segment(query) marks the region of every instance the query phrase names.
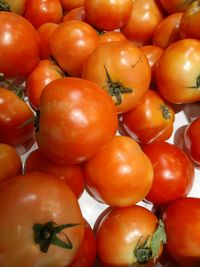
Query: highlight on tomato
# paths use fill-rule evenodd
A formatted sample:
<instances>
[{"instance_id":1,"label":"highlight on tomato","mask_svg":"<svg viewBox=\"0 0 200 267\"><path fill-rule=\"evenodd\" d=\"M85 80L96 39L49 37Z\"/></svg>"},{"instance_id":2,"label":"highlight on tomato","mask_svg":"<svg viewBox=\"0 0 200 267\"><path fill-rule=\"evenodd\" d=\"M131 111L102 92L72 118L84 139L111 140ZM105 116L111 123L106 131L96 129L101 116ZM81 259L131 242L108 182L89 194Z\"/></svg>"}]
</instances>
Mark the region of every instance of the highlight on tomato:
<instances>
[{"instance_id":1,"label":"highlight on tomato","mask_svg":"<svg viewBox=\"0 0 200 267\"><path fill-rule=\"evenodd\" d=\"M82 241L84 233L84 222L77 199L69 187L59 179L50 175L42 173L31 173L26 175L16 176L6 181L0 188L0 232L1 240L0 244L1 252L0 265L3 267L10 266L21 267L25 265L31 267L39 266L44 267L48 266L51 267L55 266L59 267L68 266L74 258Z\"/></svg>"},{"instance_id":2,"label":"highlight on tomato","mask_svg":"<svg viewBox=\"0 0 200 267\"><path fill-rule=\"evenodd\" d=\"M59 164L75 164L84 162L92 157L112 140L116 133L118 126L118 120L116 108L112 100L104 90L94 83L80 78L65 77L53 81L43 89L40 99L40 115L38 129L36 136L38 146L42 154L49 159Z\"/></svg>"}]
</instances>

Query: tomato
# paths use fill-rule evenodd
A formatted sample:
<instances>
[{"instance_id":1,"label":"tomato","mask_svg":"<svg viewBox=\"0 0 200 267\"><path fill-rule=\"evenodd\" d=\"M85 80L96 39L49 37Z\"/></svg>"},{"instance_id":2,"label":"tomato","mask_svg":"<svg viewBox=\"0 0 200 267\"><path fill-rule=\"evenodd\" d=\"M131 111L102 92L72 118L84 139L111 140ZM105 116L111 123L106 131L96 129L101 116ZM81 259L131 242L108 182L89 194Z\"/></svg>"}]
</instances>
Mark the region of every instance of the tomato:
<instances>
[{"instance_id":1,"label":"tomato","mask_svg":"<svg viewBox=\"0 0 200 267\"><path fill-rule=\"evenodd\" d=\"M146 144L154 142L162 141L166 140L171 136L173 131L174 117L174 112L156 92L152 90L148 90L147 92L139 104L132 110L122 115L122 124L127 133L133 138L142 144Z\"/></svg>"},{"instance_id":2,"label":"tomato","mask_svg":"<svg viewBox=\"0 0 200 267\"><path fill-rule=\"evenodd\" d=\"M167 48L163 53L158 63L156 71L157 84L159 91L164 98L170 102L178 104L195 102L200 100L200 71L198 66L200 59L200 42L194 39L185 39L176 42Z\"/></svg>"},{"instance_id":3,"label":"tomato","mask_svg":"<svg viewBox=\"0 0 200 267\"><path fill-rule=\"evenodd\" d=\"M86 186L89 193L97 200L112 206L129 206L138 202L144 198L150 190L153 180L153 168L151 162L143 152L137 143L131 138L124 136L115 136L112 140L105 148L98 153L91 159L84 164L84 173ZM145 165L145 168L141 167Z\"/></svg>"},{"instance_id":4,"label":"tomato","mask_svg":"<svg viewBox=\"0 0 200 267\"><path fill-rule=\"evenodd\" d=\"M171 14L171 13L182 12L186 11L187 9L194 0L169 0L171 1L167 0L159 0L159 1L163 7L167 12Z\"/></svg>"},{"instance_id":5,"label":"tomato","mask_svg":"<svg viewBox=\"0 0 200 267\"><path fill-rule=\"evenodd\" d=\"M105 33L100 34L99 39L100 44L107 42L120 41L125 41L127 40L125 36L120 32L114 31L109 31L107 32L103 32Z\"/></svg>"},{"instance_id":6,"label":"tomato","mask_svg":"<svg viewBox=\"0 0 200 267\"><path fill-rule=\"evenodd\" d=\"M86 222L85 227L83 239L80 246L78 251L73 261L68 267L92 267L95 265L93 265L96 258L96 240L94 234L94 233L88 222Z\"/></svg>"},{"instance_id":7,"label":"tomato","mask_svg":"<svg viewBox=\"0 0 200 267\"><path fill-rule=\"evenodd\" d=\"M130 18L129 19L127 23L123 26L121 30L122 32L126 37L128 39L135 42L138 46L146 45L151 43L151 40L156 27L162 20L163 16L160 10L158 5L155 0L135 0L134 2L133 0L133 5Z\"/></svg>"},{"instance_id":8,"label":"tomato","mask_svg":"<svg viewBox=\"0 0 200 267\"><path fill-rule=\"evenodd\" d=\"M26 0L6 0L4 1L0 1L4 3L0 3L2 8L2 4L4 6L6 4L8 5L10 10L13 12L18 13L16 14L22 15L24 13L26 2Z\"/></svg>"},{"instance_id":9,"label":"tomato","mask_svg":"<svg viewBox=\"0 0 200 267\"><path fill-rule=\"evenodd\" d=\"M149 88L151 77L151 70L148 62L146 57L142 51L134 45L126 41L122 42L108 42L100 45L88 58L84 65L82 75L84 79L90 80L96 83L104 89L112 98L114 102L119 113L125 112L135 107L144 95Z\"/></svg>"},{"instance_id":10,"label":"tomato","mask_svg":"<svg viewBox=\"0 0 200 267\"><path fill-rule=\"evenodd\" d=\"M199 28L200 24L200 5L199 1L194 1L188 8L184 13L181 20L180 25L180 34L181 38L189 38L200 39L200 35L197 29Z\"/></svg>"},{"instance_id":11,"label":"tomato","mask_svg":"<svg viewBox=\"0 0 200 267\"><path fill-rule=\"evenodd\" d=\"M185 267L196 267L200 266L200 250L199 252L200 240L199 236L200 230L200 198L195 198L188 197L186 198L182 198L177 200L167 207L164 213L163 217L165 224L167 236L167 242L166 246L167 250L170 254L177 264L176 266Z\"/></svg>"},{"instance_id":12,"label":"tomato","mask_svg":"<svg viewBox=\"0 0 200 267\"><path fill-rule=\"evenodd\" d=\"M10 78L20 76L25 76L35 67L39 60L39 39L36 31L31 24L31 23L21 16L13 12L0 12L0 52L1 50L0 59L0 72L6 76Z\"/></svg>"},{"instance_id":13,"label":"tomato","mask_svg":"<svg viewBox=\"0 0 200 267\"><path fill-rule=\"evenodd\" d=\"M13 177L1 186L0 191L0 234L1 238L0 247L1 254L0 263L2 267L12 266L19 267L26 266L33 267L61 267L66 266L71 263L77 252L82 240L84 232L83 219L77 199L69 187L57 178L53 176L41 173L33 173L25 175Z\"/></svg>"},{"instance_id":14,"label":"tomato","mask_svg":"<svg viewBox=\"0 0 200 267\"><path fill-rule=\"evenodd\" d=\"M150 66L151 68L151 84L154 85L156 84L156 66L163 52L163 49L157 46L153 45L145 45L147 46L143 46L140 48L147 58Z\"/></svg>"},{"instance_id":15,"label":"tomato","mask_svg":"<svg viewBox=\"0 0 200 267\"><path fill-rule=\"evenodd\" d=\"M62 5L64 10L68 10L76 8L81 7L84 5L84 0L60 0L60 1Z\"/></svg>"},{"instance_id":16,"label":"tomato","mask_svg":"<svg viewBox=\"0 0 200 267\"><path fill-rule=\"evenodd\" d=\"M1 182L5 180L14 176L22 174L22 161L20 157L15 148L11 146L6 144L0 143L0 167L1 165L0 174L0 182Z\"/></svg>"},{"instance_id":17,"label":"tomato","mask_svg":"<svg viewBox=\"0 0 200 267\"><path fill-rule=\"evenodd\" d=\"M120 28L127 23L128 19L129 19L130 13L132 6L132 0L122 0L124 1L118 0L100 0L102 1L96 0L85 0L84 3L84 7L87 21L98 29L105 30L112 30Z\"/></svg>"},{"instance_id":18,"label":"tomato","mask_svg":"<svg viewBox=\"0 0 200 267\"><path fill-rule=\"evenodd\" d=\"M37 30L40 40L40 58L43 59L49 59L51 55L50 50L49 44L51 36L55 29L57 28L58 24L54 23L45 23L41 25Z\"/></svg>"},{"instance_id":19,"label":"tomato","mask_svg":"<svg viewBox=\"0 0 200 267\"><path fill-rule=\"evenodd\" d=\"M0 87L0 142L8 144L13 146L17 146L22 144L28 141L32 136L34 132L34 124L33 126L34 115L32 111L26 103L22 100L13 92L7 89ZM24 125L27 121L31 122L25 125Z\"/></svg>"},{"instance_id":20,"label":"tomato","mask_svg":"<svg viewBox=\"0 0 200 267\"><path fill-rule=\"evenodd\" d=\"M85 19L85 12L84 7L81 6L81 7L76 8L72 9L66 13L63 17L63 22L70 20L77 20L84 21Z\"/></svg>"},{"instance_id":21,"label":"tomato","mask_svg":"<svg viewBox=\"0 0 200 267\"><path fill-rule=\"evenodd\" d=\"M154 204L159 205L167 204L181 197L184 197L188 195L193 185L194 181L194 168L186 154L179 147L174 144L170 144L166 142L160 142L158 143L154 143L143 146L144 153L148 156L152 163L154 171L154 178L152 186L146 198L146 199Z\"/></svg>"},{"instance_id":22,"label":"tomato","mask_svg":"<svg viewBox=\"0 0 200 267\"><path fill-rule=\"evenodd\" d=\"M199 138L200 126L200 119L199 117L190 122L184 132L184 141L186 149L188 153L188 154L193 161L194 162L198 165L200 165L200 142Z\"/></svg>"},{"instance_id":23,"label":"tomato","mask_svg":"<svg viewBox=\"0 0 200 267\"><path fill-rule=\"evenodd\" d=\"M28 0L28 4L26 6L25 10L24 17L32 23L35 28L37 28L41 25L45 23L60 23L62 19L63 14L62 10L62 6L59 0Z\"/></svg>"},{"instance_id":24,"label":"tomato","mask_svg":"<svg viewBox=\"0 0 200 267\"><path fill-rule=\"evenodd\" d=\"M40 102L40 111L39 130L36 136L38 145L43 155L55 162L65 164L74 164L83 162L91 158L111 140L116 133L118 126L118 119L116 109L111 99L104 90L103 90L94 83L78 78L71 78L67 77L53 81L48 85L46 86L41 95Z\"/></svg>"},{"instance_id":25,"label":"tomato","mask_svg":"<svg viewBox=\"0 0 200 267\"><path fill-rule=\"evenodd\" d=\"M46 59L47 60L41 60L34 69L27 77L27 78L25 82L26 88L26 92L29 99L29 101L31 105L34 109L38 109L39 107L39 102L41 93L45 86L51 82L51 81L64 77L64 74L62 70L55 63L51 61Z\"/></svg>"},{"instance_id":26,"label":"tomato","mask_svg":"<svg viewBox=\"0 0 200 267\"><path fill-rule=\"evenodd\" d=\"M96 237L97 241L97 253L103 267L114 267L121 266L125 267L132 266L140 267L142 266L149 267L155 266L155 262L162 252L162 244L165 240L164 228L160 225L156 216L150 211L145 208L138 205L134 205L130 207L118 208L111 208L104 217L101 222L97 231ZM157 251L154 254L151 247L155 235L154 235L159 226L160 233L158 235Z\"/></svg>"},{"instance_id":27,"label":"tomato","mask_svg":"<svg viewBox=\"0 0 200 267\"><path fill-rule=\"evenodd\" d=\"M180 22L183 15L183 13L175 13L171 15L170 15L163 19L160 23L156 28L153 37L153 44L163 49L165 49L172 44L177 41L180 40Z\"/></svg>"},{"instance_id":28,"label":"tomato","mask_svg":"<svg viewBox=\"0 0 200 267\"><path fill-rule=\"evenodd\" d=\"M95 49L98 45L99 39L97 32L88 24L82 21L71 20L73 21L68 21L64 22L57 27L53 33L50 39L50 50L53 56L56 60L60 67L70 75L80 77L81 75L83 65L87 58Z\"/></svg>"},{"instance_id":29,"label":"tomato","mask_svg":"<svg viewBox=\"0 0 200 267\"><path fill-rule=\"evenodd\" d=\"M48 160L42 156L42 155L38 149L35 150L29 153L28 157L26 158L24 170L25 173L36 172L36 171L41 172L47 173L55 176L58 177L70 186L70 187L78 199L80 197L83 192L84 188L84 181L83 174L81 166L77 165L60 165Z\"/></svg>"}]
</instances>

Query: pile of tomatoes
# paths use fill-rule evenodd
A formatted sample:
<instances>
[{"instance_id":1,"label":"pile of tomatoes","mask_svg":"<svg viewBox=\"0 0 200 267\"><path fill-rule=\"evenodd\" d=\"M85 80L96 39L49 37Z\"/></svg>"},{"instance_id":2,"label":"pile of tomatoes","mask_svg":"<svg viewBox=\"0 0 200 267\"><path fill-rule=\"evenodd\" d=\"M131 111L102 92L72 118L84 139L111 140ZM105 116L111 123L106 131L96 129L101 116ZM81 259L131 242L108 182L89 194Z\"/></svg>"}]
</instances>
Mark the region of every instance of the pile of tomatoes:
<instances>
[{"instance_id":1,"label":"pile of tomatoes","mask_svg":"<svg viewBox=\"0 0 200 267\"><path fill-rule=\"evenodd\" d=\"M200 201L198 189L196 196L190 196L199 176L200 156L200 105L200 0L42 0L0 0L0 13L0 267L126 267L155 266L200 267ZM89 208L84 214L82 204L86 196ZM180 114L184 115L186 123L178 120ZM100 204L103 212L97 211Z\"/></svg>"}]
</instances>

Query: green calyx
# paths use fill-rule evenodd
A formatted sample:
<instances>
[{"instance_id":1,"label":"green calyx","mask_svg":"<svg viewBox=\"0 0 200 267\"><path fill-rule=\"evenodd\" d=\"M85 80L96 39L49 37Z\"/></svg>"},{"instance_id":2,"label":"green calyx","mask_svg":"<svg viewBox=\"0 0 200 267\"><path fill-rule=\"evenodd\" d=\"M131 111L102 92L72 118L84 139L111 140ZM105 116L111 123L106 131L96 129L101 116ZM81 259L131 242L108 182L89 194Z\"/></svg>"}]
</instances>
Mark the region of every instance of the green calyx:
<instances>
[{"instance_id":1,"label":"green calyx","mask_svg":"<svg viewBox=\"0 0 200 267\"><path fill-rule=\"evenodd\" d=\"M0 11L4 11L11 12L11 10L10 6L6 1L2 0L0 0Z\"/></svg>"},{"instance_id":2,"label":"green calyx","mask_svg":"<svg viewBox=\"0 0 200 267\"><path fill-rule=\"evenodd\" d=\"M20 99L24 100L24 88L21 86L17 86L10 80L5 78L4 75L0 75L0 82L7 86L10 90L14 92Z\"/></svg>"},{"instance_id":3,"label":"green calyx","mask_svg":"<svg viewBox=\"0 0 200 267\"><path fill-rule=\"evenodd\" d=\"M161 106L160 104L160 110L161 108L162 116L165 118L163 119L167 119L166 120L171 118L170 110L169 109L166 105L162 104Z\"/></svg>"}]
</instances>

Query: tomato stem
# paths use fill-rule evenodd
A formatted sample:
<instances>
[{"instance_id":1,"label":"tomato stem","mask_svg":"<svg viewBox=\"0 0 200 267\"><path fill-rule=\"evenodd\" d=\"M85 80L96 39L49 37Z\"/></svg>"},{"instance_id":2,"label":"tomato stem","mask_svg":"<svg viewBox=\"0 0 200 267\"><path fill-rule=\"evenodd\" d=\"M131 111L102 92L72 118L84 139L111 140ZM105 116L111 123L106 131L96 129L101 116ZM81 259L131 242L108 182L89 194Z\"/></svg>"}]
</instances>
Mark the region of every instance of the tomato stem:
<instances>
[{"instance_id":1,"label":"tomato stem","mask_svg":"<svg viewBox=\"0 0 200 267\"><path fill-rule=\"evenodd\" d=\"M106 86L108 89L108 94L112 97L114 96L116 99L116 105L120 105L122 102L122 94L132 93L133 89L126 87L124 87L122 83L118 81L113 81L105 65L104 67L106 72L107 82Z\"/></svg>"},{"instance_id":2,"label":"tomato stem","mask_svg":"<svg viewBox=\"0 0 200 267\"><path fill-rule=\"evenodd\" d=\"M0 0L0 11L4 11L11 12L11 10L10 6L6 1L2 0Z\"/></svg>"},{"instance_id":3,"label":"tomato stem","mask_svg":"<svg viewBox=\"0 0 200 267\"><path fill-rule=\"evenodd\" d=\"M21 86L17 86L13 84L13 82L7 79L2 75L0 75L0 82L2 82L8 86L11 90L15 92L15 93L20 99L24 100L24 88Z\"/></svg>"},{"instance_id":4,"label":"tomato stem","mask_svg":"<svg viewBox=\"0 0 200 267\"><path fill-rule=\"evenodd\" d=\"M160 108L162 113L162 117L163 115L164 119L166 119L166 120L171 118L170 114L170 110L169 109L166 105L162 104L161 103Z\"/></svg>"},{"instance_id":5,"label":"tomato stem","mask_svg":"<svg viewBox=\"0 0 200 267\"><path fill-rule=\"evenodd\" d=\"M79 225L81 224L68 224L58 225L54 222L51 221L44 224L38 224L38 223L33 226L34 235L34 239L35 243L39 245L40 247L41 252L47 253L49 248L51 244L66 249L72 249L73 245L71 241L67 235L63 232L64 229L74 227ZM56 235L61 234L65 237L66 241L64 241Z\"/></svg>"},{"instance_id":6,"label":"tomato stem","mask_svg":"<svg viewBox=\"0 0 200 267\"><path fill-rule=\"evenodd\" d=\"M196 85L187 87L188 88L192 88L196 89L200 88L200 75L199 75L196 80Z\"/></svg>"}]
</instances>

